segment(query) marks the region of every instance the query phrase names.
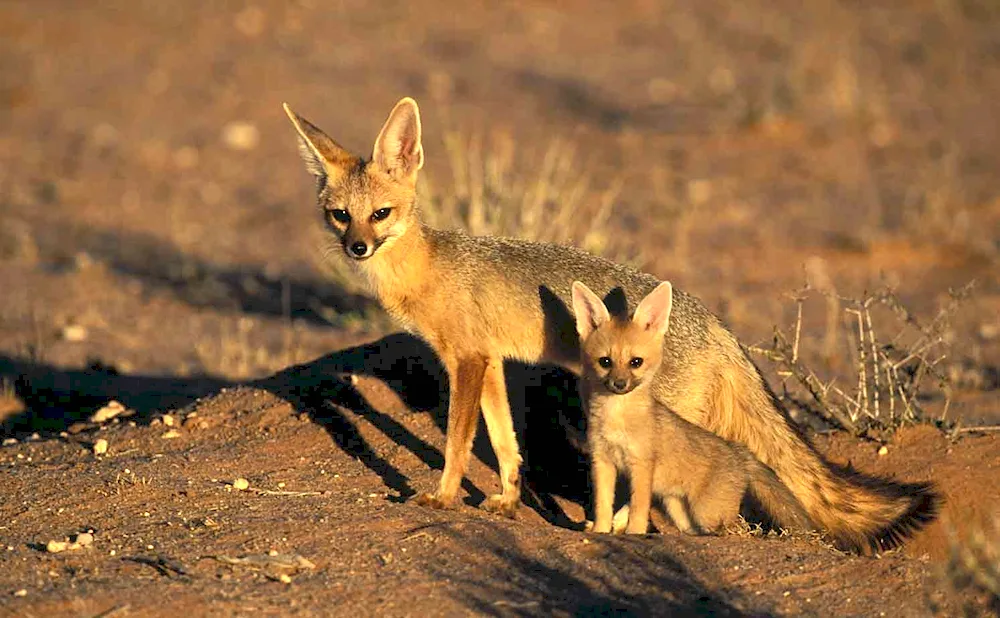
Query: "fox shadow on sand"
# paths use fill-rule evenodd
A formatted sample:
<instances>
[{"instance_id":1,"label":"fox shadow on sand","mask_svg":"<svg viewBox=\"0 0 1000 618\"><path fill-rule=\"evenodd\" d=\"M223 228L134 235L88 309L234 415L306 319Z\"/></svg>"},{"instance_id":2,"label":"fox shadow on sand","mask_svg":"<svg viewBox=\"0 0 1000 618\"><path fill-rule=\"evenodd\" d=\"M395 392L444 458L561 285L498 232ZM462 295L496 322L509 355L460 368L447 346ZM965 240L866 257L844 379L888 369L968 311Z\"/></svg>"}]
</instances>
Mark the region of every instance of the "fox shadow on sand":
<instances>
[{"instance_id":1,"label":"fox shadow on sand","mask_svg":"<svg viewBox=\"0 0 1000 618\"><path fill-rule=\"evenodd\" d=\"M273 393L312 415L314 420L323 425L341 448L359 458L404 500L417 492L403 474L379 457L360 436L350 421L338 408L345 408L366 420L399 445L413 452L430 468L443 469L444 453L407 429L399 420L373 407L354 386L350 375L373 376L392 388L411 411L429 413L443 434L447 426L448 376L431 347L413 335L398 332L366 344L341 350L252 383ZM577 393L576 376L558 366L507 362L505 371L510 401L522 453L526 503L555 525L573 527L553 498L556 494L584 505L589 504L589 467L585 445L585 421ZM481 418L472 454L497 471L498 465ZM477 504L487 495L466 479L462 485L469 494L468 503Z\"/></svg>"}]
</instances>

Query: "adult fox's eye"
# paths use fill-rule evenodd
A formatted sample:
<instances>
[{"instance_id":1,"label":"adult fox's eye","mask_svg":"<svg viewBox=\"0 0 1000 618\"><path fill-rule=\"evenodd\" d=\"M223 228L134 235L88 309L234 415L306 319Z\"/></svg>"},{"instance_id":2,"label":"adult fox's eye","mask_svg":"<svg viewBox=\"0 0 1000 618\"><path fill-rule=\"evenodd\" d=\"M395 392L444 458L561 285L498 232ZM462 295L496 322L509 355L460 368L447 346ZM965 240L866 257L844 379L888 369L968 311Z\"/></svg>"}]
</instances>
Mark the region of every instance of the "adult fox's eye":
<instances>
[{"instance_id":1,"label":"adult fox's eye","mask_svg":"<svg viewBox=\"0 0 1000 618\"><path fill-rule=\"evenodd\" d=\"M610 357L605 357L598 358L598 364L603 368L610 368L612 365L612 361Z\"/></svg>"},{"instance_id":2,"label":"adult fox's eye","mask_svg":"<svg viewBox=\"0 0 1000 618\"><path fill-rule=\"evenodd\" d=\"M643 364L643 359L639 357L634 357L630 360L629 364L632 369L636 369L640 368Z\"/></svg>"},{"instance_id":3,"label":"adult fox's eye","mask_svg":"<svg viewBox=\"0 0 1000 618\"><path fill-rule=\"evenodd\" d=\"M375 221L381 221L387 218L391 212L391 208L381 208L373 212L371 218Z\"/></svg>"},{"instance_id":4,"label":"adult fox's eye","mask_svg":"<svg viewBox=\"0 0 1000 618\"><path fill-rule=\"evenodd\" d=\"M351 219L350 215L346 210L340 209L335 209L330 211L330 216L336 221L340 223L345 224L350 223Z\"/></svg>"}]
</instances>

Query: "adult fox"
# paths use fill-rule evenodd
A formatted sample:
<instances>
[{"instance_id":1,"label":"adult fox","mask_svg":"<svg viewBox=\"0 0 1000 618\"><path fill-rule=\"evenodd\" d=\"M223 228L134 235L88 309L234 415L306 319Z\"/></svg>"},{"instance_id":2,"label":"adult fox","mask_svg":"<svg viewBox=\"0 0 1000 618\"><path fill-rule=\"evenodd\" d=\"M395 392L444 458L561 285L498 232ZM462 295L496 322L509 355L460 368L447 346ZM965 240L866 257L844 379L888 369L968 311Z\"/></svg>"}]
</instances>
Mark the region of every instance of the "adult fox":
<instances>
[{"instance_id":1,"label":"adult fox","mask_svg":"<svg viewBox=\"0 0 1000 618\"><path fill-rule=\"evenodd\" d=\"M580 344L572 311L571 283L578 280L602 297L617 291L629 299L642 299L661 283L655 277L570 247L433 229L422 223L414 186L424 161L418 105L412 98L403 98L395 106L375 140L371 161L352 155L314 125L284 106L300 137L300 151L309 172L317 178L318 202L327 225L389 313L428 342L441 359L449 376L450 392L444 469L437 492L418 495L420 504L445 508L454 502L471 450L480 407L499 463L502 491L485 501L484 508L512 516L520 502L520 458L505 386L503 360L550 361L575 369L580 361ZM670 324L664 341L663 362L651 386L656 401L688 421L746 447L775 473L807 510L809 517L842 548L858 550L893 546L935 516L939 500L929 485L867 480L833 470L796 429L735 337L694 297L675 289Z\"/></svg>"}]
</instances>

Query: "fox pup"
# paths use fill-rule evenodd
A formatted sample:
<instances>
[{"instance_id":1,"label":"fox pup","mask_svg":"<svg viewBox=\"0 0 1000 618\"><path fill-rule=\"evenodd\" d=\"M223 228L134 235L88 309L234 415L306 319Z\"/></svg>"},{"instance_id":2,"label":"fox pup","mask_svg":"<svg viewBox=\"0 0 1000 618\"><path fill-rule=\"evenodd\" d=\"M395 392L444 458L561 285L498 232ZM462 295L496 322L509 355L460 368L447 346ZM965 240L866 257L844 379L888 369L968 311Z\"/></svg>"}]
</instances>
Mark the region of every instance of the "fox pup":
<instances>
[{"instance_id":1,"label":"fox pup","mask_svg":"<svg viewBox=\"0 0 1000 618\"><path fill-rule=\"evenodd\" d=\"M573 282L572 296L577 328L581 341L581 394L587 411L594 497L594 532L612 532L615 483L620 471L630 478L631 492L626 533L639 534L647 533L652 497L661 498L674 525L685 534L717 533L737 518L744 495L749 490L771 517L782 527L811 528L808 515L786 487L744 447L729 442L686 421L658 404L653 398L650 385L662 362L664 337L667 332L672 303L672 285L663 281L638 304L631 319L612 318L605 303L581 282Z\"/></svg>"},{"instance_id":2,"label":"fox pup","mask_svg":"<svg viewBox=\"0 0 1000 618\"><path fill-rule=\"evenodd\" d=\"M297 132L306 169L317 179L318 203L328 230L366 279L384 308L408 329L420 335L437 352L449 376L450 391L444 470L436 493L419 495L419 503L442 508L453 504L469 457L480 408L499 464L502 492L487 499L483 507L513 516L520 499L520 458L505 386L503 360L549 361L574 369L579 363L579 341L570 307L572 281L579 280L601 294L620 287L628 298L642 298L660 283L655 277L592 255L575 248L492 237L472 237L457 231L436 230L422 223L414 186L424 161L419 109L411 98L399 100L375 140L370 161L351 154L315 126L284 106ZM891 546L934 516L938 501L928 486L886 482L879 486L859 484L832 470L797 431L734 336L696 298L675 290L670 325L664 341L663 362L648 382L653 399L686 420L731 441L744 444L780 478L805 507L815 522L846 547Z\"/></svg>"}]
</instances>

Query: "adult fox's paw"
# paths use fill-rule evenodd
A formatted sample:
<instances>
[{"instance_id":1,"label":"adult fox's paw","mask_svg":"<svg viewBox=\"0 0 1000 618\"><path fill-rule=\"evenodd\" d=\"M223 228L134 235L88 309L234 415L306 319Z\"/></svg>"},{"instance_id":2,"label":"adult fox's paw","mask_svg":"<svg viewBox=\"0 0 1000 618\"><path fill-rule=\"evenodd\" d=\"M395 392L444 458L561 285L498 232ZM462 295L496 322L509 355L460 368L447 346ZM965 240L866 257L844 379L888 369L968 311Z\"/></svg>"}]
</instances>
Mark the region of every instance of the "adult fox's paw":
<instances>
[{"instance_id":1,"label":"adult fox's paw","mask_svg":"<svg viewBox=\"0 0 1000 618\"><path fill-rule=\"evenodd\" d=\"M484 510L498 514L511 519L516 519L519 505L519 501L513 501L506 498L501 494L496 494L487 498L481 505Z\"/></svg>"}]
</instances>

